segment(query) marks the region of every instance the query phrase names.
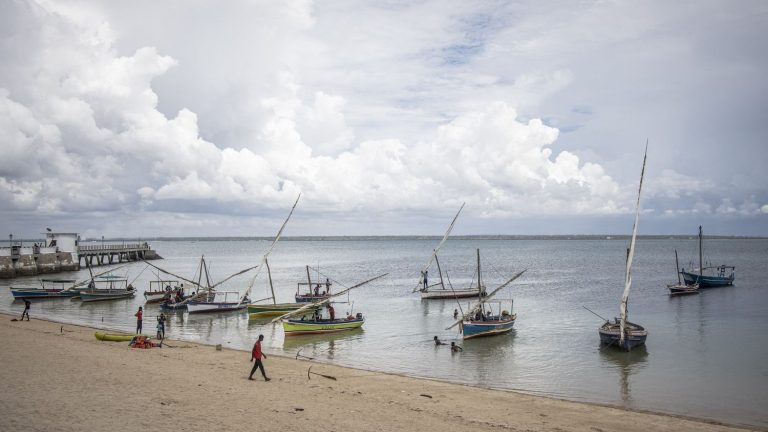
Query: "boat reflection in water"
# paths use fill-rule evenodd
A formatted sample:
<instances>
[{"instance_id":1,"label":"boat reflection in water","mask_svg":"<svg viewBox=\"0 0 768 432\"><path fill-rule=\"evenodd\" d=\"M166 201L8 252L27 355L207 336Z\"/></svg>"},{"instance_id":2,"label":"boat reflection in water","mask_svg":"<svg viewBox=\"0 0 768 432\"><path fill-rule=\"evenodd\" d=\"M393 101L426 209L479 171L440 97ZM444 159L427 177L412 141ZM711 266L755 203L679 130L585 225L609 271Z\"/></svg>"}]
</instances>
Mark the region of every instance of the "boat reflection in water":
<instances>
[{"instance_id":1,"label":"boat reflection in water","mask_svg":"<svg viewBox=\"0 0 768 432\"><path fill-rule=\"evenodd\" d=\"M619 395L625 406L630 406L632 402L631 387L631 376L638 373L645 368L647 364L648 352L644 344L630 351L620 351L603 346L600 350L600 358L603 365L618 372L619 378Z\"/></svg>"},{"instance_id":2,"label":"boat reflection in water","mask_svg":"<svg viewBox=\"0 0 768 432\"><path fill-rule=\"evenodd\" d=\"M341 333L321 334L310 334L284 338L283 347L283 351L290 352L296 351L300 358L309 358L327 360L333 360L335 350L338 344L342 345L346 342L358 341L363 337L365 332L363 328L358 328Z\"/></svg>"}]
</instances>

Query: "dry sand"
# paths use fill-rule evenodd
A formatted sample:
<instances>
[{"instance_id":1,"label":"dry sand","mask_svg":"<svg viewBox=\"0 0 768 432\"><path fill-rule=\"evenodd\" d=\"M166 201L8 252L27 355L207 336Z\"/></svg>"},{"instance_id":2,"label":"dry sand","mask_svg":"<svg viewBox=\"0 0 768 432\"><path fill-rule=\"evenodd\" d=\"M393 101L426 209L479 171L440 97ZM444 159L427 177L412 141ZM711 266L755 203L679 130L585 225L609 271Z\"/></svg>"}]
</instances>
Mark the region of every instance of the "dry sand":
<instances>
[{"instance_id":1,"label":"dry sand","mask_svg":"<svg viewBox=\"0 0 768 432\"><path fill-rule=\"evenodd\" d=\"M708 431L745 430L684 418L601 406L359 370L272 356L264 361L271 382L264 382L257 372L255 381L248 381L250 353L184 342L167 341L172 347L145 350L128 348L127 343L101 342L94 338L94 329L33 319L29 322L13 322L11 316L0 314L0 381L3 385L0 400L0 431L125 431L158 430L181 431L485 431ZM307 380L307 370L312 365L312 371L337 377L337 382L316 375Z\"/></svg>"}]
</instances>

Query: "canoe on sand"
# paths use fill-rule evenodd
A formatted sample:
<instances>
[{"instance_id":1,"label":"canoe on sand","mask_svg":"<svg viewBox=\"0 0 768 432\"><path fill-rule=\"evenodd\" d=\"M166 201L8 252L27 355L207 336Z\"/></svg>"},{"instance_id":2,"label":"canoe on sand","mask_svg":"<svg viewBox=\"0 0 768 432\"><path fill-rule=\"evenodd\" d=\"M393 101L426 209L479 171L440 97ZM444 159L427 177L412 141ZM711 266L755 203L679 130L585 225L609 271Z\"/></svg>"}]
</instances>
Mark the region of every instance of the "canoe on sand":
<instances>
[{"instance_id":1,"label":"canoe on sand","mask_svg":"<svg viewBox=\"0 0 768 432\"><path fill-rule=\"evenodd\" d=\"M110 334L102 332L95 332L96 339L103 341L127 342L130 342L135 335L123 334Z\"/></svg>"}]
</instances>

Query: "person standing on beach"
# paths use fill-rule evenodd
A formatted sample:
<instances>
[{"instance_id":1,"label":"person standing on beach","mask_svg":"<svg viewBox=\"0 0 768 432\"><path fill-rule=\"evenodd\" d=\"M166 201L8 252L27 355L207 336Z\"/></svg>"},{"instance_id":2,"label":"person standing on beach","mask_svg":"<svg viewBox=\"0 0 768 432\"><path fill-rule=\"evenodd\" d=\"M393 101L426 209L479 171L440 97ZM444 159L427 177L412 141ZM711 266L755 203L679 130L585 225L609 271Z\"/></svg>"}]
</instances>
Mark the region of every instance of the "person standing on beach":
<instances>
[{"instance_id":1,"label":"person standing on beach","mask_svg":"<svg viewBox=\"0 0 768 432\"><path fill-rule=\"evenodd\" d=\"M21 317L22 322L23 321L25 314L28 322L30 319L29 314L29 310L31 306L31 302L27 299L24 299L24 301L25 307Z\"/></svg>"},{"instance_id":2,"label":"person standing on beach","mask_svg":"<svg viewBox=\"0 0 768 432\"><path fill-rule=\"evenodd\" d=\"M159 319L160 325L161 339L164 339L165 337L165 324L167 320L166 316L162 313L161 312Z\"/></svg>"},{"instance_id":3,"label":"person standing on beach","mask_svg":"<svg viewBox=\"0 0 768 432\"><path fill-rule=\"evenodd\" d=\"M251 371L248 379L253 381L252 377L258 367L265 381L271 381L266 375L264 367L261 360L262 357L266 359L267 357L262 351L261 343L264 338L263 334L260 334L257 341L254 345L252 352L251 362L255 361L254 365Z\"/></svg>"},{"instance_id":4,"label":"person standing on beach","mask_svg":"<svg viewBox=\"0 0 768 432\"><path fill-rule=\"evenodd\" d=\"M139 334L142 332L142 327L143 311L141 306L140 305L137 312L135 315L137 318L137 326L136 333Z\"/></svg>"}]
</instances>

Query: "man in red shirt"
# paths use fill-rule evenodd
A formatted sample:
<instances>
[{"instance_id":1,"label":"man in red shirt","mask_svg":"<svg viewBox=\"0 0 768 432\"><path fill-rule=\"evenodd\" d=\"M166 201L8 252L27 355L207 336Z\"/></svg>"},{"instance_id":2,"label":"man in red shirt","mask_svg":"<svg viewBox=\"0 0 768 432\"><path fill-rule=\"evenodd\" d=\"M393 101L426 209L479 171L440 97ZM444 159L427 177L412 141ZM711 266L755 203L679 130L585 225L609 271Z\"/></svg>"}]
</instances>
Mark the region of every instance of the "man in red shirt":
<instances>
[{"instance_id":1,"label":"man in red shirt","mask_svg":"<svg viewBox=\"0 0 768 432\"><path fill-rule=\"evenodd\" d=\"M140 306L137 313L135 315L137 318L137 328L136 333L138 334L142 332L142 325L143 311L141 306Z\"/></svg>"},{"instance_id":2,"label":"man in red shirt","mask_svg":"<svg viewBox=\"0 0 768 432\"><path fill-rule=\"evenodd\" d=\"M252 376L255 372L257 368L260 369L262 375L267 382L271 380L266 376L265 371L261 359L263 357L266 359L267 356L262 352L262 348L261 343L265 337L261 334L260 334L257 341L254 346L252 350L252 354L251 361L255 361L254 365L251 371L248 379L253 380Z\"/></svg>"}]
</instances>

